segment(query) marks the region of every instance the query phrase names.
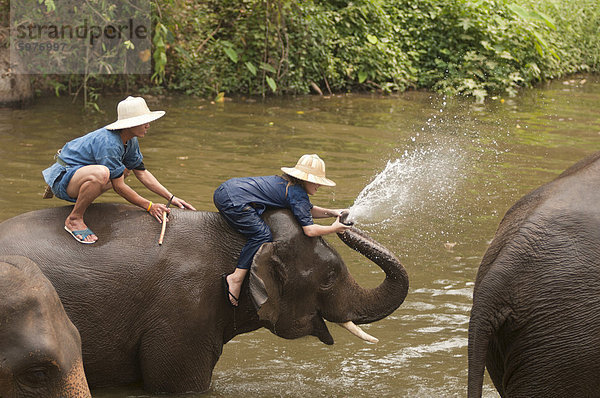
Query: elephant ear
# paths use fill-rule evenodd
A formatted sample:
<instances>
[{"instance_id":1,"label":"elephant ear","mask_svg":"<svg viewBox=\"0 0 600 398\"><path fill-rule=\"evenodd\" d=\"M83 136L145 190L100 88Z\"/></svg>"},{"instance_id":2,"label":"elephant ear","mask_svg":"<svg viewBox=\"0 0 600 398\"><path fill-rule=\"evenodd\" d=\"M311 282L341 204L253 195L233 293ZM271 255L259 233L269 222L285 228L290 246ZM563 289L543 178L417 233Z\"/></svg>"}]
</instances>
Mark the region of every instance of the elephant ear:
<instances>
[{"instance_id":1,"label":"elephant ear","mask_svg":"<svg viewBox=\"0 0 600 398\"><path fill-rule=\"evenodd\" d=\"M260 320L269 321L272 325L276 325L280 312L280 300L282 288L285 278L285 270L284 265L277 255L276 250L277 243L273 242L269 242L262 245L254 257L250 272L249 281L249 290Z\"/></svg>"}]
</instances>

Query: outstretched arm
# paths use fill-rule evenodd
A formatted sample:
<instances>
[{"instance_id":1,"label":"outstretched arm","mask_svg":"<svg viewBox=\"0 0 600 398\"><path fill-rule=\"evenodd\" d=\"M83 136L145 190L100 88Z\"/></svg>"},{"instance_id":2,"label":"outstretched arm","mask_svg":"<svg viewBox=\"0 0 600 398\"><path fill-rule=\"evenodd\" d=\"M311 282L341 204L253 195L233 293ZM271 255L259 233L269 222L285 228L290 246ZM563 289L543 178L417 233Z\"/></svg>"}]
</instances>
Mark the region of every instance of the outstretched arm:
<instances>
[{"instance_id":1,"label":"outstretched arm","mask_svg":"<svg viewBox=\"0 0 600 398\"><path fill-rule=\"evenodd\" d=\"M162 221L162 216L163 212L170 212L165 205L157 203L151 205L151 202L141 196L125 183L123 174L119 177L111 180L112 187L117 193L129 202L146 210L160 222Z\"/></svg>"},{"instance_id":2,"label":"outstretched arm","mask_svg":"<svg viewBox=\"0 0 600 398\"><path fill-rule=\"evenodd\" d=\"M317 206L313 206L311 210L311 214L313 218L317 218L338 217L341 213L343 211L347 209L330 209L324 208Z\"/></svg>"},{"instance_id":3,"label":"outstretched arm","mask_svg":"<svg viewBox=\"0 0 600 398\"><path fill-rule=\"evenodd\" d=\"M162 197L166 199L170 199L172 195L148 170L138 170L134 169L133 171L139 181L151 191ZM177 197L173 197L172 205L181 208L185 208L193 210L197 210L193 206L181 199Z\"/></svg>"},{"instance_id":4,"label":"outstretched arm","mask_svg":"<svg viewBox=\"0 0 600 398\"><path fill-rule=\"evenodd\" d=\"M338 216L334 222L330 226L325 226L314 224L302 227L305 235L311 237L320 236L332 233L339 233L343 232L351 227L342 223L341 223Z\"/></svg>"}]
</instances>

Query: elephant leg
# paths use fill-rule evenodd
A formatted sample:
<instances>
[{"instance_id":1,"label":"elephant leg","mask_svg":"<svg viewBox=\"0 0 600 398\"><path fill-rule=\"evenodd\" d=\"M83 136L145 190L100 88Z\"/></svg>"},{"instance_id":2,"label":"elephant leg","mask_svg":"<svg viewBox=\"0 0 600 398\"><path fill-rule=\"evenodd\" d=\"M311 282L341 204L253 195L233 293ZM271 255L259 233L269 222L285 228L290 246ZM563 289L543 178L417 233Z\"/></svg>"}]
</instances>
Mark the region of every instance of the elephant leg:
<instances>
[{"instance_id":1,"label":"elephant leg","mask_svg":"<svg viewBox=\"0 0 600 398\"><path fill-rule=\"evenodd\" d=\"M171 393L202 392L209 389L213 370L222 352L223 342L216 333L211 335L196 333L195 335L182 338L180 334L170 333L154 333L146 335L143 339L140 354L140 358L144 389L156 393ZM177 328L179 333L181 333L181 329Z\"/></svg>"}]
</instances>

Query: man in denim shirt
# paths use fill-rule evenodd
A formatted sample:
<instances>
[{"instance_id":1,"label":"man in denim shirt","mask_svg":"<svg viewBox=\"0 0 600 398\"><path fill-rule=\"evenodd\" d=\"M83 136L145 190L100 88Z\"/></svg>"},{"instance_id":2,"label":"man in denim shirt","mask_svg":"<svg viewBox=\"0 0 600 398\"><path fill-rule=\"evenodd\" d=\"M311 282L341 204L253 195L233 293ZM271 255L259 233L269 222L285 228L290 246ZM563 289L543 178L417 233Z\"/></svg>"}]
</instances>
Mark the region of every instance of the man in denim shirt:
<instances>
[{"instance_id":1,"label":"man in denim shirt","mask_svg":"<svg viewBox=\"0 0 600 398\"><path fill-rule=\"evenodd\" d=\"M125 178L131 169L139 181L151 191L167 199L173 195L145 168L137 139L144 137L149 127L149 123L163 116L165 111L150 111L142 97L128 97L117 105L118 121L66 143L57 155L55 164L43 171L44 178L56 197L75 203L74 208L65 221L65 230L81 243L90 244L95 242L99 239L86 225L83 218L85 211L96 198L112 187L117 193L131 203L145 209L161 223L163 212L170 212L164 204L155 204L139 195L125 183ZM181 208L195 209L183 200L173 196L172 204Z\"/></svg>"}]
</instances>

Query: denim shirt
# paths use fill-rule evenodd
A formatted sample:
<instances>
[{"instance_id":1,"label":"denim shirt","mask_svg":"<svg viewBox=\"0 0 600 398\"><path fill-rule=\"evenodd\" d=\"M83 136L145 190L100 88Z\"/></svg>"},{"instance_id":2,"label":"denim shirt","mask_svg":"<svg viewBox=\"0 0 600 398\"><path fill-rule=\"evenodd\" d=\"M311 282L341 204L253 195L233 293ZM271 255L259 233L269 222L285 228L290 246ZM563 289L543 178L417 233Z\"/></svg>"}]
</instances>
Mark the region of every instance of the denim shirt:
<instances>
[{"instance_id":1,"label":"denim shirt","mask_svg":"<svg viewBox=\"0 0 600 398\"><path fill-rule=\"evenodd\" d=\"M232 203L236 206L243 206L251 204L257 211L259 215L265 211L266 207L285 208L289 208L302 226L312 225L314 222L311 214L311 210L313 206L310 202L308 195L302 186L293 184L288 185L288 181L280 176L272 175L273 176L233 178L221 184L227 192Z\"/></svg>"},{"instance_id":2,"label":"denim shirt","mask_svg":"<svg viewBox=\"0 0 600 398\"><path fill-rule=\"evenodd\" d=\"M68 142L64 145L59 155L63 162L67 164L67 168L57 163L44 170L42 173L47 184L53 186L55 180L69 167L80 167L90 165L104 165L110 170L110 179L114 179L120 177L126 169L133 169L139 166L143 162L143 157L140 151L137 137L132 138L124 146L120 136L120 130L109 130L105 128L101 128Z\"/></svg>"}]
</instances>

